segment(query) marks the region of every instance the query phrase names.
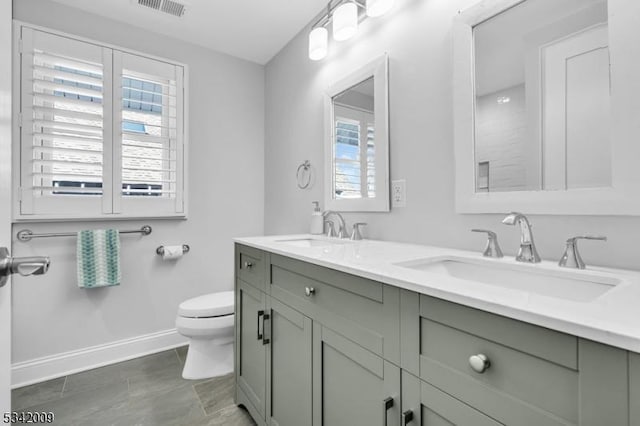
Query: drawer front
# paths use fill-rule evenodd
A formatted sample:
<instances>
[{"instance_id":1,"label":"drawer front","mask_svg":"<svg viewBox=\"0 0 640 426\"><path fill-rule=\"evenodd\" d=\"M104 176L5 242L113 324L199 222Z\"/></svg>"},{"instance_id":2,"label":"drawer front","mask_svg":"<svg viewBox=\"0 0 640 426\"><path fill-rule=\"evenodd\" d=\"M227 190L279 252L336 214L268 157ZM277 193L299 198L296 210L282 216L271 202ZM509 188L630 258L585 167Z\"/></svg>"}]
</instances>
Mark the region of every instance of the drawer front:
<instances>
[{"instance_id":1,"label":"drawer front","mask_svg":"<svg viewBox=\"0 0 640 426\"><path fill-rule=\"evenodd\" d=\"M546 425L579 424L579 393L580 387L577 361L578 345L577 338L426 296L421 296L420 305L419 368L420 378L507 424ZM471 367L470 356L485 355L491 365L480 374Z\"/></svg>"},{"instance_id":2,"label":"drawer front","mask_svg":"<svg viewBox=\"0 0 640 426\"><path fill-rule=\"evenodd\" d=\"M277 255L271 253L270 260L269 288L271 296L281 301L375 353L393 362L399 363L399 290L381 283Z\"/></svg>"},{"instance_id":3,"label":"drawer front","mask_svg":"<svg viewBox=\"0 0 640 426\"><path fill-rule=\"evenodd\" d=\"M251 285L261 290L265 290L265 281L266 270L265 253L260 250L250 247L238 244L236 244L236 274L238 278Z\"/></svg>"}]
</instances>

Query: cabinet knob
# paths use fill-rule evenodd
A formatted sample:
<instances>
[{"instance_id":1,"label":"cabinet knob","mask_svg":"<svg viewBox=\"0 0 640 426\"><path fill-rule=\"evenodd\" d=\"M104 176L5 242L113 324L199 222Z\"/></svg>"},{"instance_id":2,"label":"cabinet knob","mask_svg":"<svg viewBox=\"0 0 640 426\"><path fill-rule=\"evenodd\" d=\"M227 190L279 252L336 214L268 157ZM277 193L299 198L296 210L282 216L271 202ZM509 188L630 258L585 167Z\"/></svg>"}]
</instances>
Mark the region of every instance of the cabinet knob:
<instances>
[{"instance_id":1,"label":"cabinet knob","mask_svg":"<svg viewBox=\"0 0 640 426\"><path fill-rule=\"evenodd\" d=\"M314 287L305 287L305 293L307 297L309 297L315 294L315 290L316 291Z\"/></svg>"},{"instance_id":2,"label":"cabinet knob","mask_svg":"<svg viewBox=\"0 0 640 426\"><path fill-rule=\"evenodd\" d=\"M244 265L246 269L250 269L254 266L252 262L248 262L248 261L244 263Z\"/></svg>"},{"instance_id":3,"label":"cabinet knob","mask_svg":"<svg viewBox=\"0 0 640 426\"><path fill-rule=\"evenodd\" d=\"M491 365L491 363L487 356L483 354L471 355L469 359L469 364L472 369L476 372L480 374L484 373Z\"/></svg>"}]
</instances>

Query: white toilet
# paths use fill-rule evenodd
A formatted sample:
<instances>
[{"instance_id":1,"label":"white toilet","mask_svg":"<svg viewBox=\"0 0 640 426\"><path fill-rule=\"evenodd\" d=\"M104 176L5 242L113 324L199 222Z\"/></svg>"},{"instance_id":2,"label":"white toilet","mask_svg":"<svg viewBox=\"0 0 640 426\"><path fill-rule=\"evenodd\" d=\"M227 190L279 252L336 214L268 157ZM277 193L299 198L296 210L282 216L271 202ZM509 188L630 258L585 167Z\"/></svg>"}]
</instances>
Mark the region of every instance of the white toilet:
<instances>
[{"instance_id":1,"label":"white toilet","mask_svg":"<svg viewBox=\"0 0 640 426\"><path fill-rule=\"evenodd\" d=\"M234 364L233 353L234 329L234 291L207 294L187 300L179 305L176 327L179 333L190 338L188 353L183 372L183 378L195 380L225 375L232 372Z\"/></svg>"}]
</instances>

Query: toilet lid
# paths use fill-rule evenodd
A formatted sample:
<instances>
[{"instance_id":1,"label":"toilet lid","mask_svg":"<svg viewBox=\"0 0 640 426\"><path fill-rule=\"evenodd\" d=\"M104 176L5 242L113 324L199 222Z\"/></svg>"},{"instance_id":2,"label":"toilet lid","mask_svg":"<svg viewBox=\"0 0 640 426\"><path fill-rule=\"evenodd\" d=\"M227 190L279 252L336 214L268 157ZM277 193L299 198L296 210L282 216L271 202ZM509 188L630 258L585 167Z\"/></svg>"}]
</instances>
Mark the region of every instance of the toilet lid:
<instances>
[{"instance_id":1,"label":"toilet lid","mask_svg":"<svg viewBox=\"0 0 640 426\"><path fill-rule=\"evenodd\" d=\"M226 291L224 292L212 293L186 300L179 305L178 315L183 317L194 318L212 317L229 315L234 313L234 291Z\"/></svg>"}]
</instances>

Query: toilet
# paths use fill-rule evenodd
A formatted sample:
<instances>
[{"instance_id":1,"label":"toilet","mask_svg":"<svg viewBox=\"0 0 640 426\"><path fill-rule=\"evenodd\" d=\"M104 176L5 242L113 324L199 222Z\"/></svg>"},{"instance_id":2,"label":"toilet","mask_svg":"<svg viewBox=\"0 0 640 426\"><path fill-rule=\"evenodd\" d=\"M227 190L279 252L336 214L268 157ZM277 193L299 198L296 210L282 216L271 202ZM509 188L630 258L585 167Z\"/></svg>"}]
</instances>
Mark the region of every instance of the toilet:
<instances>
[{"instance_id":1,"label":"toilet","mask_svg":"<svg viewBox=\"0 0 640 426\"><path fill-rule=\"evenodd\" d=\"M234 364L233 353L234 329L234 291L229 291L207 294L184 301L179 306L176 322L177 331L190 339L188 352L182 376L186 379L194 380L221 376L232 372Z\"/></svg>"}]
</instances>

